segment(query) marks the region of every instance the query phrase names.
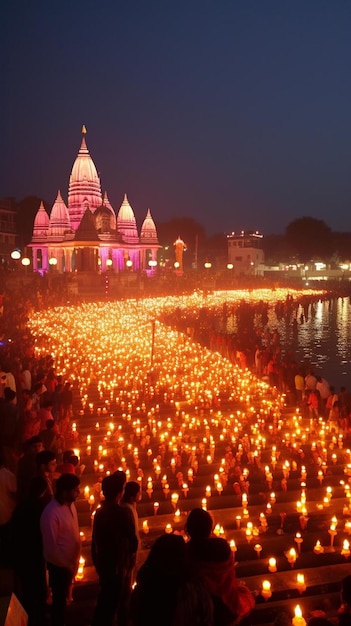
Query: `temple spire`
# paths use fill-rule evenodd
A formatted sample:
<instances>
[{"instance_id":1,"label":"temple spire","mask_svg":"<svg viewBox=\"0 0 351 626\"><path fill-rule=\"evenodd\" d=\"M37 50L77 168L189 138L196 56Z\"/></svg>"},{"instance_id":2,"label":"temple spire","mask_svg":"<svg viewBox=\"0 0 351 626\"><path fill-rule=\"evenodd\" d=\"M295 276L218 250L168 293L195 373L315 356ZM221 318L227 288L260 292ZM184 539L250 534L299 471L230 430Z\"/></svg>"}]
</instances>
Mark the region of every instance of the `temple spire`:
<instances>
[{"instance_id":1,"label":"temple spire","mask_svg":"<svg viewBox=\"0 0 351 626\"><path fill-rule=\"evenodd\" d=\"M87 132L86 126L83 124L82 129L81 131L84 136Z\"/></svg>"}]
</instances>

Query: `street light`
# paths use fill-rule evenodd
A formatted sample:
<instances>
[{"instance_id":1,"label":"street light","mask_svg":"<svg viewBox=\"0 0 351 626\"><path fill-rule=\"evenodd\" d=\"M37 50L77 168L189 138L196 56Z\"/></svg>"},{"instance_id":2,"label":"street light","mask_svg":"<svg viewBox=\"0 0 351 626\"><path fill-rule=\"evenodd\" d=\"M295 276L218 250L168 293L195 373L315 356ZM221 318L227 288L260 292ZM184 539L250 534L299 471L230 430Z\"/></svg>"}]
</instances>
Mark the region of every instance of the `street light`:
<instances>
[{"instance_id":1,"label":"street light","mask_svg":"<svg viewBox=\"0 0 351 626\"><path fill-rule=\"evenodd\" d=\"M232 270L234 266L232 263L228 263L227 265L227 269L230 270Z\"/></svg>"},{"instance_id":2,"label":"street light","mask_svg":"<svg viewBox=\"0 0 351 626\"><path fill-rule=\"evenodd\" d=\"M21 254L20 250L16 249L12 251L10 257L14 260L19 260L21 258Z\"/></svg>"},{"instance_id":3,"label":"street light","mask_svg":"<svg viewBox=\"0 0 351 626\"><path fill-rule=\"evenodd\" d=\"M148 264L151 269L155 268L157 265L157 261L155 260L149 260Z\"/></svg>"},{"instance_id":4,"label":"street light","mask_svg":"<svg viewBox=\"0 0 351 626\"><path fill-rule=\"evenodd\" d=\"M205 262L204 265L205 269L210 269L212 267L212 263L208 262Z\"/></svg>"},{"instance_id":5,"label":"street light","mask_svg":"<svg viewBox=\"0 0 351 626\"><path fill-rule=\"evenodd\" d=\"M127 259L126 263L126 267L129 269L131 269L133 265L133 263L131 259Z\"/></svg>"},{"instance_id":6,"label":"street light","mask_svg":"<svg viewBox=\"0 0 351 626\"><path fill-rule=\"evenodd\" d=\"M108 268L112 268L111 267L113 263L112 259L109 259L109 257L106 261L106 265Z\"/></svg>"},{"instance_id":7,"label":"street light","mask_svg":"<svg viewBox=\"0 0 351 626\"><path fill-rule=\"evenodd\" d=\"M53 257L51 257L48 262L50 263L48 264L54 268L57 264L58 263L57 258Z\"/></svg>"},{"instance_id":8,"label":"street light","mask_svg":"<svg viewBox=\"0 0 351 626\"><path fill-rule=\"evenodd\" d=\"M27 274L28 266L29 266L31 262L29 258L27 257L23 257L21 261L21 264L24 266L25 270L25 276L27 276Z\"/></svg>"}]
</instances>

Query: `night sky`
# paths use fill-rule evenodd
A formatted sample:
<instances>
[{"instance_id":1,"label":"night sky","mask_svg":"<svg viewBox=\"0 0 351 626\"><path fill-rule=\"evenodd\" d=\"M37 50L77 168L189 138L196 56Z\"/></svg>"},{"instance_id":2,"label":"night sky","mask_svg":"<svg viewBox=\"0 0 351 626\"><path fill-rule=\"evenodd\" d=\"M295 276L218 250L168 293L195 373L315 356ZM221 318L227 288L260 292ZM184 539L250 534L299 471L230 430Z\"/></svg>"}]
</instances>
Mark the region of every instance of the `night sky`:
<instances>
[{"instance_id":1,"label":"night sky","mask_svg":"<svg viewBox=\"0 0 351 626\"><path fill-rule=\"evenodd\" d=\"M290 221L304 215L322 219L334 230L351 231L351 3L347 0L133 0L96 2L76 0L5 0L0 11L1 56L0 125L0 197L36 195L53 204L59 187L66 202L69 175L81 141L81 124L87 125L87 144L116 213L126 192L140 226L149 207L156 223L185 215L202 223L208 234L255 228L264 234L283 233Z\"/></svg>"}]
</instances>

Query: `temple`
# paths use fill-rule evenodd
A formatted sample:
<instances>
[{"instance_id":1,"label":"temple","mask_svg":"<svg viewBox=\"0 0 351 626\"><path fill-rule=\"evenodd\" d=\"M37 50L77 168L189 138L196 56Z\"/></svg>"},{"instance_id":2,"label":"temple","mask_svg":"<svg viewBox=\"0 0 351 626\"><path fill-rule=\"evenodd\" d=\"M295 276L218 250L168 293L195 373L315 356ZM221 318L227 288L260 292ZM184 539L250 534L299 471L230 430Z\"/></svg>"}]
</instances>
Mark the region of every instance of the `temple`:
<instances>
[{"instance_id":1,"label":"temple","mask_svg":"<svg viewBox=\"0 0 351 626\"><path fill-rule=\"evenodd\" d=\"M76 159L73 165L69 181L67 206L59 190L49 217L42 202L35 217L32 238L28 246L32 248L33 260L33 270L44 274L52 265L60 272L91 271L113 271L118 272L126 269L137 271L151 271L157 264L157 250L161 247L158 242L156 227L149 209L148 210L139 234L134 213L126 194L117 215L110 203L106 192L102 194L101 183L97 170L87 147L85 136L86 131L84 126L82 130L83 135L81 145Z\"/></svg>"}]
</instances>

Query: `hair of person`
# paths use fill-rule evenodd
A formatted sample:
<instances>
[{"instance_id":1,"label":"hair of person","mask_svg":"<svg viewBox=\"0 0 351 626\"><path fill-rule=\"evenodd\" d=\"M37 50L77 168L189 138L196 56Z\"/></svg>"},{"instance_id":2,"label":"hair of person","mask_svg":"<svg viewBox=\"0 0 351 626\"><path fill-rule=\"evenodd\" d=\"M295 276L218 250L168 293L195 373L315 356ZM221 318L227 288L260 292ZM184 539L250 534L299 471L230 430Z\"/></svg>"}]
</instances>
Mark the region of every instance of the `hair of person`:
<instances>
[{"instance_id":1,"label":"hair of person","mask_svg":"<svg viewBox=\"0 0 351 626\"><path fill-rule=\"evenodd\" d=\"M46 428L49 430L53 429L55 425L55 421L54 420L50 418L51 419L46 420Z\"/></svg>"},{"instance_id":2,"label":"hair of person","mask_svg":"<svg viewBox=\"0 0 351 626\"><path fill-rule=\"evenodd\" d=\"M177 605L179 589L183 587L191 576L191 570L188 563L185 541L181 535L171 534L163 534L157 538L153 544L147 557L137 573L137 583L136 590L138 599L136 624L154 623L158 626L169 626L175 623L174 616ZM155 606L159 606L160 600L162 604L162 611L155 611Z\"/></svg>"},{"instance_id":3,"label":"hair of person","mask_svg":"<svg viewBox=\"0 0 351 626\"><path fill-rule=\"evenodd\" d=\"M201 508L194 508L189 514L186 521L185 529L190 538L196 540L201 540L209 538L213 529L213 519L210 513Z\"/></svg>"},{"instance_id":4,"label":"hair of person","mask_svg":"<svg viewBox=\"0 0 351 626\"><path fill-rule=\"evenodd\" d=\"M127 480L125 471L120 470L116 470L112 475L114 478L115 483L119 488L119 492L122 492Z\"/></svg>"},{"instance_id":5,"label":"hair of person","mask_svg":"<svg viewBox=\"0 0 351 626\"><path fill-rule=\"evenodd\" d=\"M140 492L141 488L139 483L136 481L129 481L125 484L123 500L127 500L130 498L136 497Z\"/></svg>"},{"instance_id":6,"label":"hair of person","mask_svg":"<svg viewBox=\"0 0 351 626\"><path fill-rule=\"evenodd\" d=\"M74 474L66 473L60 476L57 480L56 485L56 498L59 498L64 492L69 491L78 487L80 483L80 479Z\"/></svg>"},{"instance_id":7,"label":"hair of person","mask_svg":"<svg viewBox=\"0 0 351 626\"><path fill-rule=\"evenodd\" d=\"M73 449L68 449L63 452L63 456L62 457L63 463L68 462L69 462L70 458L75 454Z\"/></svg>"},{"instance_id":8,"label":"hair of person","mask_svg":"<svg viewBox=\"0 0 351 626\"><path fill-rule=\"evenodd\" d=\"M229 560L233 558L232 552L229 544L227 540L222 537L210 537L207 541L202 544L202 554L201 556L202 560L210 562L224 562Z\"/></svg>"},{"instance_id":9,"label":"hair of person","mask_svg":"<svg viewBox=\"0 0 351 626\"><path fill-rule=\"evenodd\" d=\"M107 501L115 500L118 495L122 493L125 483L125 472L117 472L109 476L105 476L102 481L102 491Z\"/></svg>"},{"instance_id":10,"label":"hair of person","mask_svg":"<svg viewBox=\"0 0 351 626\"><path fill-rule=\"evenodd\" d=\"M79 459L77 455L74 454L70 456L68 460L68 463L72 464L75 468L76 467L79 465Z\"/></svg>"},{"instance_id":11,"label":"hair of person","mask_svg":"<svg viewBox=\"0 0 351 626\"><path fill-rule=\"evenodd\" d=\"M156 569L177 570L184 566L186 559L186 545L182 536L173 534L165 534L158 537L152 546L146 561L148 566Z\"/></svg>"},{"instance_id":12,"label":"hair of person","mask_svg":"<svg viewBox=\"0 0 351 626\"><path fill-rule=\"evenodd\" d=\"M43 450L37 453L36 462L38 468L42 465L46 465L50 462L56 460L56 454L51 450Z\"/></svg>"}]
</instances>

